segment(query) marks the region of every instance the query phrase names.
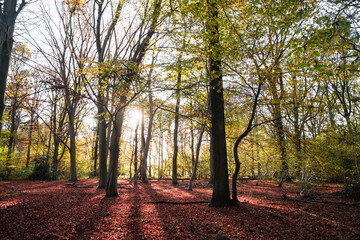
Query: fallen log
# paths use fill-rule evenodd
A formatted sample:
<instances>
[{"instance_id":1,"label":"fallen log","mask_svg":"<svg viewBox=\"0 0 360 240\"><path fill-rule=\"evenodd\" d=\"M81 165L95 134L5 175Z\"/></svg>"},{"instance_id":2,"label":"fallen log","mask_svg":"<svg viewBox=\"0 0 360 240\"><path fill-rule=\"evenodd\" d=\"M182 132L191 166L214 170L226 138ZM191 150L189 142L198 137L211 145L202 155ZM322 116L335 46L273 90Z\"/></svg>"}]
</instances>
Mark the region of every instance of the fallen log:
<instances>
[{"instance_id":1,"label":"fallen log","mask_svg":"<svg viewBox=\"0 0 360 240\"><path fill-rule=\"evenodd\" d=\"M287 200L300 202L313 203L331 204L338 204L343 205L356 207L360 207L360 204L352 203L341 202L329 201L313 200L300 199L287 197L286 199L282 199L286 201Z\"/></svg>"},{"instance_id":2,"label":"fallen log","mask_svg":"<svg viewBox=\"0 0 360 240\"><path fill-rule=\"evenodd\" d=\"M94 188L94 186L90 185L78 185L75 183L68 183L64 184L66 185L77 188Z\"/></svg>"},{"instance_id":3,"label":"fallen log","mask_svg":"<svg viewBox=\"0 0 360 240\"><path fill-rule=\"evenodd\" d=\"M182 205L195 204L210 203L210 201L200 201L184 202L180 202L168 201L164 201L160 200L162 201L148 201L143 203L154 204L177 204Z\"/></svg>"}]
</instances>

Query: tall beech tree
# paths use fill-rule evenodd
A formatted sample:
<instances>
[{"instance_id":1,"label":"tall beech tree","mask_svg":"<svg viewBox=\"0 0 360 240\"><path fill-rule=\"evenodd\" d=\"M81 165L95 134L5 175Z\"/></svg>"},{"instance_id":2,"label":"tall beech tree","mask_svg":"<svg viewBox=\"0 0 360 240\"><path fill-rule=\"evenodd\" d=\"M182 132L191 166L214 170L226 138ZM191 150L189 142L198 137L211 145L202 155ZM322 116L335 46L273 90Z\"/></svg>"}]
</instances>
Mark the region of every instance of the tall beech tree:
<instances>
[{"instance_id":1,"label":"tall beech tree","mask_svg":"<svg viewBox=\"0 0 360 240\"><path fill-rule=\"evenodd\" d=\"M152 11L143 21L141 25L142 27L147 26L147 29L142 29L142 33L137 40L129 59L130 64L128 65L124 75L121 93L120 103L117 105L115 117L113 121L113 127L110 146L110 156L109 171L106 189L106 196L111 197L118 196L117 189L118 166L119 154L119 146L124 115L126 105L134 99L132 98L128 99L130 84L140 77L140 67L150 44L150 42L155 33L159 23L159 19L162 5L162 0L155 0L152 6ZM149 8L144 10L148 12Z\"/></svg>"},{"instance_id":2,"label":"tall beech tree","mask_svg":"<svg viewBox=\"0 0 360 240\"><path fill-rule=\"evenodd\" d=\"M4 0L0 1L1 5L0 6L0 136L1 134L3 114L5 107L5 94L8 74L10 62L11 53L13 46L14 41L13 37L15 26L16 20L19 14L28 3L30 1L21 0L23 1L13 0Z\"/></svg>"},{"instance_id":3,"label":"tall beech tree","mask_svg":"<svg viewBox=\"0 0 360 240\"><path fill-rule=\"evenodd\" d=\"M213 154L214 177L212 198L209 206L218 207L230 206L231 202L229 189L228 170L226 144L225 125L224 106L223 85L221 63L221 50L219 28L219 2L216 0L207 0L206 38L208 47L208 60L209 64L208 75L209 76L211 120L211 128L212 142L211 142Z\"/></svg>"},{"instance_id":4,"label":"tall beech tree","mask_svg":"<svg viewBox=\"0 0 360 240\"><path fill-rule=\"evenodd\" d=\"M105 188L107 179L107 169L108 149L106 111L107 106L106 93L106 82L108 77L101 67L106 60L105 57L109 50L111 41L114 34L115 28L119 21L120 14L124 4L124 1L118 1L109 23L107 28L103 29L104 19L106 15L106 11L109 4L109 0L101 0L99 1L94 1L94 16L93 29L95 37L97 56L97 61L99 65L98 83L97 90L97 98L96 103L97 107L98 129L98 139L99 143L98 147L99 151L99 183L98 188Z\"/></svg>"},{"instance_id":5,"label":"tall beech tree","mask_svg":"<svg viewBox=\"0 0 360 240\"><path fill-rule=\"evenodd\" d=\"M181 69L182 71L181 64L181 55L180 55L177 68L178 68L177 79L175 91L176 99L175 111L174 128L173 140L174 144L174 149L172 163L172 184L174 185L178 184L177 177L178 147L178 138L179 122L179 118L180 98L180 91L182 74Z\"/></svg>"}]
</instances>

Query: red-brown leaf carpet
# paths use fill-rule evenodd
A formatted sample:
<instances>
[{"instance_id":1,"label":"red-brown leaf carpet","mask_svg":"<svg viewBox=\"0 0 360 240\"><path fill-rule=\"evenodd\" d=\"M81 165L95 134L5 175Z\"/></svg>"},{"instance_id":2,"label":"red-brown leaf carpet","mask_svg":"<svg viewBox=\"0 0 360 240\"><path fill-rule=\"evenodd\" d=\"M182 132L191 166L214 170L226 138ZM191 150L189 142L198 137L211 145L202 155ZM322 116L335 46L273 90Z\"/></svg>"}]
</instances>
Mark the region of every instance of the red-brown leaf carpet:
<instances>
[{"instance_id":1,"label":"red-brown leaf carpet","mask_svg":"<svg viewBox=\"0 0 360 240\"><path fill-rule=\"evenodd\" d=\"M226 235L234 239L360 239L360 208L357 202L351 201L333 194L341 189L335 185L329 185L313 188L313 195L316 200L300 200L299 191L299 186L295 184L285 184L285 188L279 188L276 183L265 181L256 186L256 181L245 181L238 187L240 206L224 208L210 208L207 203L185 204L168 204L161 201L184 202L207 201L211 199L212 189L204 183L196 183L193 191L188 191L186 187L187 181L180 181L178 186L172 186L169 180L154 180L149 184L130 184L125 180L120 180L118 191L120 196L116 198L105 198L104 190L96 188L97 180L81 180L75 184L81 187L73 187L66 181L55 181L51 182L37 181L0 181L0 239L161 239L213 239L220 234ZM283 193L290 199L282 200ZM82 188L85 186L95 186L92 188Z\"/></svg>"}]
</instances>

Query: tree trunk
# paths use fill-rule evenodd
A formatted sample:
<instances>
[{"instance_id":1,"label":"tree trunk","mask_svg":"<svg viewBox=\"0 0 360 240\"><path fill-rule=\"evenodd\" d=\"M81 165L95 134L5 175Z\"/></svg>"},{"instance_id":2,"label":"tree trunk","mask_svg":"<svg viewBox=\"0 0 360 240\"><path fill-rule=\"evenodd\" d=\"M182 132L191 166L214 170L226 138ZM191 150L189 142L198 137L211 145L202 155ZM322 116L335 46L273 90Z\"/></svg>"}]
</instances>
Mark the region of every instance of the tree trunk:
<instances>
[{"instance_id":1,"label":"tree trunk","mask_svg":"<svg viewBox=\"0 0 360 240\"><path fill-rule=\"evenodd\" d=\"M52 117L52 133L54 140L54 147L52 159L52 180L58 180L58 173L59 153L59 149L61 141L59 134L63 132L64 121L65 119L66 113L64 110L59 114L59 118L56 117L58 117L57 106L58 96L56 92L54 98L54 103ZM50 135L49 146L51 141L51 136ZM48 152L47 157L49 157L48 154L49 154Z\"/></svg>"},{"instance_id":2,"label":"tree trunk","mask_svg":"<svg viewBox=\"0 0 360 240\"><path fill-rule=\"evenodd\" d=\"M144 148L143 147L141 158L141 179L142 183L148 183L149 181L147 175L147 162L150 145L152 134L152 130L154 114L155 114L153 111L153 100L151 91L149 91L149 102L150 106L149 111L149 117L148 130Z\"/></svg>"},{"instance_id":3,"label":"tree trunk","mask_svg":"<svg viewBox=\"0 0 360 240\"><path fill-rule=\"evenodd\" d=\"M237 139L234 145L233 152L234 152L235 166L235 170L232 179L232 202L234 205L238 204L237 191L237 182L238 174L240 170L240 166L241 164L239 160L238 153L238 147L240 143L251 131L254 127L253 122L255 118L258 101L261 92L261 88L263 84L262 80L259 80L258 88L254 97L254 101L250 118L246 129Z\"/></svg>"},{"instance_id":4,"label":"tree trunk","mask_svg":"<svg viewBox=\"0 0 360 240\"><path fill-rule=\"evenodd\" d=\"M133 144L135 144L134 149L134 176L137 173L138 169L138 134L139 122L137 122L135 130L135 141L134 139L135 143Z\"/></svg>"},{"instance_id":5,"label":"tree trunk","mask_svg":"<svg viewBox=\"0 0 360 240\"><path fill-rule=\"evenodd\" d=\"M113 123L113 128L111 136L110 147L110 159L108 177L106 187L106 196L109 197L114 197L119 196L117 190L118 165L119 154L120 150L119 147L122 128L124 117L124 113L125 109L124 107L127 100L126 96L121 96L120 99L120 105L116 110L115 120Z\"/></svg>"},{"instance_id":6,"label":"tree trunk","mask_svg":"<svg viewBox=\"0 0 360 240\"><path fill-rule=\"evenodd\" d=\"M201 128L197 145L196 150L196 154L194 163L193 168L192 174L189 182L188 189L190 192L192 189L192 183L195 178L197 170L198 163L200 151L203 134L205 130L205 122L203 122L202 128Z\"/></svg>"},{"instance_id":7,"label":"tree trunk","mask_svg":"<svg viewBox=\"0 0 360 240\"><path fill-rule=\"evenodd\" d=\"M78 181L77 176L76 157L76 141L75 122L75 109L72 108L69 112L68 114L69 120L69 130L70 146L70 150L69 148L70 154L70 181Z\"/></svg>"},{"instance_id":8,"label":"tree trunk","mask_svg":"<svg viewBox=\"0 0 360 240\"><path fill-rule=\"evenodd\" d=\"M141 110L142 112L141 116L142 116L141 120L140 139L140 167L139 171L140 175L140 179L147 179L147 177L143 177L143 173L144 174L146 175L146 171L143 170L144 166L143 165L143 158L144 150L146 142L145 135L145 113L144 108L143 106ZM146 167L145 168L146 170Z\"/></svg>"},{"instance_id":9,"label":"tree trunk","mask_svg":"<svg viewBox=\"0 0 360 240\"><path fill-rule=\"evenodd\" d=\"M190 125L190 145L191 155L191 159L192 167L194 167L195 163L195 155L194 146L195 142L194 144L195 139L194 134L194 127L193 120L191 120ZM191 110L192 112L192 109Z\"/></svg>"},{"instance_id":10,"label":"tree trunk","mask_svg":"<svg viewBox=\"0 0 360 240\"><path fill-rule=\"evenodd\" d=\"M30 159L31 155L31 150L32 136L33 124L34 118L34 114L32 110L30 112L30 122L28 138L29 139L27 149L26 166L27 169L29 166Z\"/></svg>"},{"instance_id":11,"label":"tree trunk","mask_svg":"<svg viewBox=\"0 0 360 240\"><path fill-rule=\"evenodd\" d=\"M106 117L105 104L106 106L105 91L105 76L101 72L103 70L99 69L100 75L99 73L98 80L97 107L98 113L97 113L99 133L99 183L98 188L105 188L107 181L107 166L108 150ZM104 62L105 51L108 47L111 35L112 35L117 24L119 19L119 16L123 6L123 2L119 1L112 16L113 16L110 27L106 31L102 31L103 24L102 24L104 9L102 8L108 4L104 4L104 0L96 1L97 11L97 15L93 26L96 43L96 48L98 56L98 63L101 64ZM94 12L94 19L95 17L95 10Z\"/></svg>"},{"instance_id":12,"label":"tree trunk","mask_svg":"<svg viewBox=\"0 0 360 240\"><path fill-rule=\"evenodd\" d=\"M6 166L6 179L9 179L11 172L11 168L10 168L13 150L13 146L15 141L16 125L16 119L17 104L15 99L13 103L12 102L11 112L10 110L11 118L10 131L9 135L8 150L7 154L5 168Z\"/></svg>"},{"instance_id":13,"label":"tree trunk","mask_svg":"<svg viewBox=\"0 0 360 240\"><path fill-rule=\"evenodd\" d=\"M104 104L103 97L102 95L98 95L98 118L99 150L99 183L98 188L104 188L106 187L107 175L107 159L108 153L107 149L108 145L107 142L107 128L106 124Z\"/></svg>"},{"instance_id":14,"label":"tree trunk","mask_svg":"<svg viewBox=\"0 0 360 240\"><path fill-rule=\"evenodd\" d=\"M22 1L18 10L16 9L17 5L17 0L4 0L0 10L0 134L1 136L3 114L5 107L5 94L8 74L10 62L11 53L13 45L14 40L13 39L13 35L15 24L16 19L19 12L24 7L26 3Z\"/></svg>"},{"instance_id":15,"label":"tree trunk","mask_svg":"<svg viewBox=\"0 0 360 240\"><path fill-rule=\"evenodd\" d=\"M159 153L158 171L158 179L161 179L163 176L163 138L162 123L161 114L159 114L159 132L160 137L159 138L159 149L158 153Z\"/></svg>"},{"instance_id":16,"label":"tree trunk","mask_svg":"<svg viewBox=\"0 0 360 240\"><path fill-rule=\"evenodd\" d=\"M94 142L93 157L94 162L93 169L93 176L96 176L97 174L97 166L98 154L99 138L99 129L97 125L96 129Z\"/></svg>"},{"instance_id":17,"label":"tree trunk","mask_svg":"<svg viewBox=\"0 0 360 240\"><path fill-rule=\"evenodd\" d=\"M224 102L222 80L221 57L219 30L218 13L217 1L207 0L208 14L207 24L206 28L208 41L209 66L210 88L211 121L212 126L211 127L213 156L214 164L214 178L212 198L209 206L218 207L222 207L230 205L231 201L230 197L228 175L227 155L226 146L225 121L224 110Z\"/></svg>"},{"instance_id":18,"label":"tree trunk","mask_svg":"<svg viewBox=\"0 0 360 240\"><path fill-rule=\"evenodd\" d=\"M59 148L60 142L56 133L54 131L54 149L52 159L52 180L58 180L58 162Z\"/></svg>"},{"instance_id":19,"label":"tree trunk","mask_svg":"<svg viewBox=\"0 0 360 240\"><path fill-rule=\"evenodd\" d=\"M285 139L285 132L282 120L281 107L281 99L278 94L276 86L276 82L278 79L281 83L281 79L273 78L274 79L270 79L270 89L272 94L273 100L272 105L273 103L273 111L272 111L274 122L274 126L276 134L276 138L278 145L278 146L280 153L280 163L281 161L280 179L279 186L281 187L284 181L288 179L289 175L288 174L288 168L287 157ZM279 78L282 78L281 74L280 69L278 75L280 75Z\"/></svg>"},{"instance_id":20,"label":"tree trunk","mask_svg":"<svg viewBox=\"0 0 360 240\"><path fill-rule=\"evenodd\" d=\"M180 94L181 74L181 66L178 73L176 88L175 94L176 96L175 117L174 124L174 133L173 138L174 146L174 150L172 162L172 184L174 185L178 184L177 177L177 168L178 148L178 136L179 120L179 116L180 98Z\"/></svg>"},{"instance_id":21,"label":"tree trunk","mask_svg":"<svg viewBox=\"0 0 360 240\"><path fill-rule=\"evenodd\" d=\"M296 177L300 178L303 165L302 155L301 152L302 148L301 143L301 131L299 121L299 110L297 105L294 110L294 142L296 154L297 163L296 164Z\"/></svg>"}]
</instances>

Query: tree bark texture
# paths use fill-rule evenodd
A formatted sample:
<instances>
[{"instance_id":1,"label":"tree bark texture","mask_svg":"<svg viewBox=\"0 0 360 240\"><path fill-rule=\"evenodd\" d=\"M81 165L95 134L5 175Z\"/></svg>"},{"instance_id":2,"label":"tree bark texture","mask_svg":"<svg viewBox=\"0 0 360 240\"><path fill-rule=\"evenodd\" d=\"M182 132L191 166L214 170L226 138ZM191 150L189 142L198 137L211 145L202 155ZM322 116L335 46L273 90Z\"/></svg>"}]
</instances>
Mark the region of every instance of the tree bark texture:
<instances>
[{"instance_id":1,"label":"tree bark texture","mask_svg":"<svg viewBox=\"0 0 360 240\"><path fill-rule=\"evenodd\" d=\"M118 167L118 163L120 148L119 143L120 145L120 140L122 128L124 118L125 104L127 100L126 96L120 96L120 104L116 111L115 119L113 123L113 128L111 136L110 145L110 156L109 169L106 187L106 197L113 197L118 196L117 187Z\"/></svg>"},{"instance_id":2,"label":"tree bark texture","mask_svg":"<svg viewBox=\"0 0 360 240\"><path fill-rule=\"evenodd\" d=\"M10 62L11 53L13 45L14 39L13 41L13 36L16 19L20 11L25 7L26 3L24 0L22 0L18 8L17 7L18 0L4 0L2 6L0 10L0 136L1 134L3 114L5 107L5 94L8 74Z\"/></svg>"},{"instance_id":3,"label":"tree bark texture","mask_svg":"<svg viewBox=\"0 0 360 240\"><path fill-rule=\"evenodd\" d=\"M208 42L210 89L211 122L212 126L211 127L212 141L214 176L212 199L211 198L210 206L217 207L222 207L230 205L231 201L230 197L228 175L227 155L226 146L225 124L224 107L224 102L222 81L221 56L219 30L217 1L211 0L207 0L208 12L208 16L206 29Z\"/></svg>"},{"instance_id":4,"label":"tree bark texture","mask_svg":"<svg viewBox=\"0 0 360 240\"><path fill-rule=\"evenodd\" d=\"M149 181L147 175L147 167L148 157L150 146L151 139L152 135L152 129L154 116L153 107L153 100L151 90L149 93L149 102L150 106L149 111L149 120L147 132L147 135L144 147L142 151L141 160L141 179L142 183L148 183Z\"/></svg>"},{"instance_id":5,"label":"tree bark texture","mask_svg":"<svg viewBox=\"0 0 360 240\"><path fill-rule=\"evenodd\" d=\"M179 116L180 98L180 94L181 74L181 66L180 69L178 73L177 80L176 89L175 93L176 97L175 116L174 123L174 136L173 134L174 149L172 163L172 184L174 185L178 184L177 177L177 169L178 149L178 138L179 120Z\"/></svg>"}]
</instances>

